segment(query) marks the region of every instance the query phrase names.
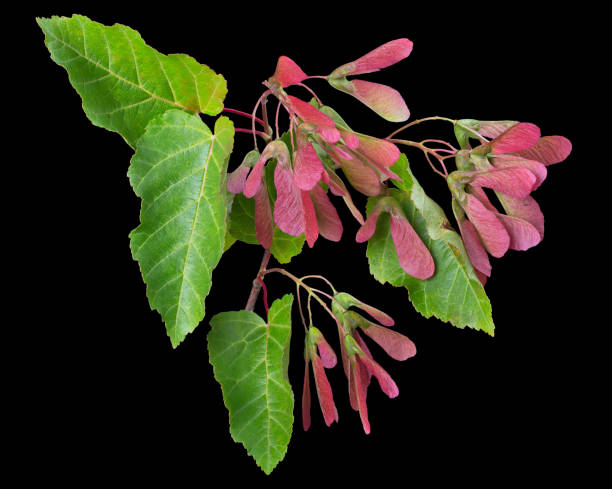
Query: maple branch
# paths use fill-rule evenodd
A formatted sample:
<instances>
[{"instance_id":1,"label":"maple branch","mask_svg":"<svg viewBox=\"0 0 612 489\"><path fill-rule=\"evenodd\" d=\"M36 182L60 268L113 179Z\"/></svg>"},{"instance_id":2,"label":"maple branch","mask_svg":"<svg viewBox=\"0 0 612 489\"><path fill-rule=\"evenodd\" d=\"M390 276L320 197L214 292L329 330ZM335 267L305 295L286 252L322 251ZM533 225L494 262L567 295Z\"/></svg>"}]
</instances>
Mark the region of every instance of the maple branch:
<instances>
[{"instance_id":1,"label":"maple branch","mask_svg":"<svg viewBox=\"0 0 612 489\"><path fill-rule=\"evenodd\" d=\"M266 249L263 256L259 270L256 277L253 281L253 283L249 297L246 305L245 310L249 311L253 311L255 304L262 286L259 280L264 273L268 264L271 255L269 250Z\"/></svg>"}]
</instances>

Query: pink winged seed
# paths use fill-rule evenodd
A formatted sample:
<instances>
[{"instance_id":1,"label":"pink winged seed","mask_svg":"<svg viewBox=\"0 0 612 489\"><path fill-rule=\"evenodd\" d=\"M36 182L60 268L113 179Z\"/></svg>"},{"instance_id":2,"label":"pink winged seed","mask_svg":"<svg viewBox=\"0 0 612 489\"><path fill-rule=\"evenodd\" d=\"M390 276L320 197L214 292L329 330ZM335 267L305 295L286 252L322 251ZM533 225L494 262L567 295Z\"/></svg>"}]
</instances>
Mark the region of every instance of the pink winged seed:
<instances>
[{"instance_id":1,"label":"pink winged seed","mask_svg":"<svg viewBox=\"0 0 612 489\"><path fill-rule=\"evenodd\" d=\"M341 144L337 144L333 147L335 152L340 158L348 160L352 160L353 156L343 148Z\"/></svg>"},{"instance_id":2,"label":"pink winged seed","mask_svg":"<svg viewBox=\"0 0 612 489\"><path fill-rule=\"evenodd\" d=\"M489 143L494 154L499 154L512 153L530 148L536 144L540 138L540 129L535 124L529 123L518 123L507 130L499 136L494 139Z\"/></svg>"},{"instance_id":3,"label":"pink winged seed","mask_svg":"<svg viewBox=\"0 0 612 489\"><path fill-rule=\"evenodd\" d=\"M292 108L303 121L316 125L318 131L325 141L332 143L337 142L342 138L332 119L320 111L310 104L299 99L293 96L288 96Z\"/></svg>"},{"instance_id":4,"label":"pink winged seed","mask_svg":"<svg viewBox=\"0 0 612 489\"><path fill-rule=\"evenodd\" d=\"M409 275L419 279L426 279L432 276L435 270L435 265L431 254L409 222L405 217L399 214L396 210L391 210L390 228L391 234L397 253L400 265Z\"/></svg>"},{"instance_id":5,"label":"pink winged seed","mask_svg":"<svg viewBox=\"0 0 612 489\"><path fill-rule=\"evenodd\" d=\"M338 160L344 173L352 186L361 193L368 196L374 196L379 195L382 189L380 179L374 169L360 161L354 160L347 160L338 158Z\"/></svg>"},{"instance_id":6,"label":"pink winged seed","mask_svg":"<svg viewBox=\"0 0 612 489\"><path fill-rule=\"evenodd\" d=\"M460 233L467 252L468 258L474 269L478 271L485 276L489 277L491 273L491 267L488 255L480 239L476 230L471 222L466 219L459 219L458 221Z\"/></svg>"},{"instance_id":7,"label":"pink winged seed","mask_svg":"<svg viewBox=\"0 0 612 489\"><path fill-rule=\"evenodd\" d=\"M487 209L495 213L499 213L497 209L490 201L484 189L480 187L476 186L470 186L470 193L474 195Z\"/></svg>"},{"instance_id":8,"label":"pink winged seed","mask_svg":"<svg viewBox=\"0 0 612 489\"><path fill-rule=\"evenodd\" d=\"M312 200L308 191L301 190L301 199L305 229L304 229L306 241L311 248L313 247L318 237L319 232L315 209Z\"/></svg>"},{"instance_id":9,"label":"pink winged seed","mask_svg":"<svg viewBox=\"0 0 612 489\"><path fill-rule=\"evenodd\" d=\"M401 361L408 359L416 354L416 348L413 342L405 336L395 331L390 330L385 327L370 323L368 326L363 328L364 333L371 338L382 347L389 356L396 360Z\"/></svg>"},{"instance_id":10,"label":"pink winged seed","mask_svg":"<svg viewBox=\"0 0 612 489\"><path fill-rule=\"evenodd\" d=\"M333 422L338 420L338 414L334 402L332 390L324 370L321 360L317 355L313 355L312 362L316 388L321 409L327 426L330 426Z\"/></svg>"},{"instance_id":11,"label":"pink winged seed","mask_svg":"<svg viewBox=\"0 0 612 489\"><path fill-rule=\"evenodd\" d=\"M547 177L547 169L545 165L539 161L527 159L519 156L511 155L499 155L491 159L494 166L499 169L504 168L524 168L530 171L535 176L536 180L533 186L532 191L537 189Z\"/></svg>"},{"instance_id":12,"label":"pink winged seed","mask_svg":"<svg viewBox=\"0 0 612 489\"><path fill-rule=\"evenodd\" d=\"M399 393L399 390L396 384L391 377L378 363L368 356L363 354L358 354L358 361L364 364L368 370L375 376L380 386L384 393L391 398L397 397Z\"/></svg>"},{"instance_id":13,"label":"pink winged seed","mask_svg":"<svg viewBox=\"0 0 612 489\"><path fill-rule=\"evenodd\" d=\"M533 225L526 221L517 217L499 214L497 216L505 227L510 237L510 249L517 250L526 250L538 244L542 239L542 237L538 231Z\"/></svg>"},{"instance_id":14,"label":"pink winged seed","mask_svg":"<svg viewBox=\"0 0 612 489\"><path fill-rule=\"evenodd\" d=\"M498 194L498 197L507 214L508 215L519 218L531 224L539 233L543 239L544 234L544 217L538 203L530 195L522 199L516 199L507 195Z\"/></svg>"},{"instance_id":15,"label":"pink winged seed","mask_svg":"<svg viewBox=\"0 0 612 489\"><path fill-rule=\"evenodd\" d=\"M410 112L401 94L396 90L388 86L362 80L354 80L350 82L352 86L351 96L352 95L383 118L391 122L402 122L407 120L410 116Z\"/></svg>"},{"instance_id":16,"label":"pink winged seed","mask_svg":"<svg viewBox=\"0 0 612 489\"><path fill-rule=\"evenodd\" d=\"M257 239L264 248L269 250L272 246L274 226L274 221L270 204L267 187L265 185L261 185L255 196L254 201L255 206L254 215L256 234Z\"/></svg>"},{"instance_id":17,"label":"pink winged seed","mask_svg":"<svg viewBox=\"0 0 612 489\"><path fill-rule=\"evenodd\" d=\"M311 142L306 142L308 144L300 145L297 150L294 165L294 175L295 181L298 187L303 190L311 190L321 178L324 171L323 166Z\"/></svg>"},{"instance_id":18,"label":"pink winged seed","mask_svg":"<svg viewBox=\"0 0 612 489\"><path fill-rule=\"evenodd\" d=\"M248 166L242 164L232 172L228 174L227 183L227 189L230 193L237 194L242 193L244 189L245 183L250 170Z\"/></svg>"},{"instance_id":19,"label":"pink winged seed","mask_svg":"<svg viewBox=\"0 0 612 489\"><path fill-rule=\"evenodd\" d=\"M356 234L356 242L361 243L366 241L370 239L373 235L376 229L377 220L379 216L382 211L381 209L374 209L367 218Z\"/></svg>"},{"instance_id":20,"label":"pink winged seed","mask_svg":"<svg viewBox=\"0 0 612 489\"><path fill-rule=\"evenodd\" d=\"M396 145L390 142L370 136L358 134L359 146L357 151L373 164L381 169L391 166L396 163L401 155L400 151Z\"/></svg>"},{"instance_id":21,"label":"pink winged seed","mask_svg":"<svg viewBox=\"0 0 612 489\"><path fill-rule=\"evenodd\" d=\"M329 344L320 332L316 337L316 342L320 358L323 365L327 369L335 367L337 363L337 358L335 353Z\"/></svg>"},{"instance_id":22,"label":"pink winged seed","mask_svg":"<svg viewBox=\"0 0 612 489\"><path fill-rule=\"evenodd\" d=\"M354 400L359 412L365 434L369 434L371 430L368 415L366 399L367 395L367 388L364 384L362 377L363 373L359 368L361 364L354 355L351 359L351 386L353 390Z\"/></svg>"},{"instance_id":23,"label":"pink winged seed","mask_svg":"<svg viewBox=\"0 0 612 489\"><path fill-rule=\"evenodd\" d=\"M257 192L261 184L263 169L266 162L270 157L269 152L268 154L265 149L264 151L255 164L245 182L243 190L243 194L248 198L252 198Z\"/></svg>"},{"instance_id":24,"label":"pink winged seed","mask_svg":"<svg viewBox=\"0 0 612 489\"><path fill-rule=\"evenodd\" d=\"M484 287L484 285L486 285L487 280L487 276L480 272L479 270L475 269L475 273L478 279Z\"/></svg>"},{"instance_id":25,"label":"pink winged seed","mask_svg":"<svg viewBox=\"0 0 612 489\"><path fill-rule=\"evenodd\" d=\"M349 192L344 183L336 174L335 172L331 171L327 174L329 178L329 188L332 193L337 196L341 196L345 202L346 205L353 216L362 226L364 222L363 215L362 217L361 213L354 203Z\"/></svg>"},{"instance_id":26,"label":"pink winged seed","mask_svg":"<svg viewBox=\"0 0 612 489\"><path fill-rule=\"evenodd\" d=\"M327 239L335 242L340 241L343 231L342 223L338 214L335 208L327 195L320 185L316 185L310 193L314 206L320 234Z\"/></svg>"},{"instance_id":27,"label":"pink winged seed","mask_svg":"<svg viewBox=\"0 0 612 489\"><path fill-rule=\"evenodd\" d=\"M271 80L278 81L284 89L285 88L294 84L301 83L307 76L295 62L286 56L280 56L278 60L276 70L274 74L271 78Z\"/></svg>"},{"instance_id":28,"label":"pink winged seed","mask_svg":"<svg viewBox=\"0 0 612 489\"><path fill-rule=\"evenodd\" d=\"M357 148L359 145L359 140L357 136L352 132L346 130L340 129L339 129L342 138L345 144L348 148L353 149Z\"/></svg>"},{"instance_id":29,"label":"pink winged seed","mask_svg":"<svg viewBox=\"0 0 612 489\"><path fill-rule=\"evenodd\" d=\"M337 324L340 343L340 349L343 368L346 377L349 379L350 371L350 364L344 341L346 334L345 328L340 321L336 317L336 324Z\"/></svg>"},{"instance_id":30,"label":"pink winged seed","mask_svg":"<svg viewBox=\"0 0 612 489\"><path fill-rule=\"evenodd\" d=\"M349 400L351 408L356 411L359 411L359 405L357 400L357 396L354 376L353 369L352 361L349 365L348 375L347 376L349 391ZM347 359L348 361L348 356Z\"/></svg>"},{"instance_id":31,"label":"pink winged seed","mask_svg":"<svg viewBox=\"0 0 612 489\"><path fill-rule=\"evenodd\" d=\"M409 40L405 38L401 38L388 42L369 52L355 61L346 64L335 70L332 76L337 73L339 77L375 72L392 65L404 59L410 55L414 44Z\"/></svg>"},{"instance_id":32,"label":"pink winged seed","mask_svg":"<svg viewBox=\"0 0 612 489\"><path fill-rule=\"evenodd\" d=\"M353 305L356 307L364 311L381 324L388 327L394 326L395 322L390 316L376 308L367 304L362 302Z\"/></svg>"},{"instance_id":33,"label":"pink winged seed","mask_svg":"<svg viewBox=\"0 0 612 489\"><path fill-rule=\"evenodd\" d=\"M508 233L503 225L494 213L486 208L474 195L467 194L467 204L464 209L470 220L476 229L485 247L490 254L498 258L504 255L509 248L510 240Z\"/></svg>"},{"instance_id":34,"label":"pink winged seed","mask_svg":"<svg viewBox=\"0 0 612 489\"><path fill-rule=\"evenodd\" d=\"M549 165L561 162L567 158L571 152L572 146L570 140L562 136L546 136L539 139L539 141L532 147L520 151L516 154L525 158L536 160L545 165Z\"/></svg>"},{"instance_id":35,"label":"pink winged seed","mask_svg":"<svg viewBox=\"0 0 612 489\"><path fill-rule=\"evenodd\" d=\"M530 194L536 182L536 177L532 172L524 168L516 168L506 168L490 170L483 172L475 177L471 183L472 186L487 187L501 192L516 198L523 198Z\"/></svg>"},{"instance_id":36,"label":"pink winged seed","mask_svg":"<svg viewBox=\"0 0 612 489\"><path fill-rule=\"evenodd\" d=\"M497 137L510 128L519 123L516 121L480 121L480 127L478 131L482 136L493 139Z\"/></svg>"},{"instance_id":37,"label":"pink winged seed","mask_svg":"<svg viewBox=\"0 0 612 489\"><path fill-rule=\"evenodd\" d=\"M357 367L360 372L361 381L366 391L371 381L372 376L372 372L368 369L364 363L357 362ZM352 334L354 339L361 349L364 354L370 358L372 358L372 355L367 345L359 333L358 330L354 330Z\"/></svg>"},{"instance_id":38,"label":"pink winged seed","mask_svg":"<svg viewBox=\"0 0 612 489\"><path fill-rule=\"evenodd\" d=\"M274 176L274 180L277 191L277 198L274 209L274 220L280 229L287 234L294 236L298 236L304 232L306 225L303 206L302 205L302 197L300 189L295 185L292 171L279 163L275 169Z\"/></svg>"}]
</instances>

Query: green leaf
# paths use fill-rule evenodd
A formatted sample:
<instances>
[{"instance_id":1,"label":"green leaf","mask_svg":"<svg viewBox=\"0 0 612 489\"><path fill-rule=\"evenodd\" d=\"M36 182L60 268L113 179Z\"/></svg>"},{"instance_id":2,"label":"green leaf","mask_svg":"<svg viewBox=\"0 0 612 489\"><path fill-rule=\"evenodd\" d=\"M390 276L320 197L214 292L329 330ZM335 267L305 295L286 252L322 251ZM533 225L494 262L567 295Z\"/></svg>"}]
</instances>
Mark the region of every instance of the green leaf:
<instances>
[{"instance_id":1,"label":"green leaf","mask_svg":"<svg viewBox=\"0 0 612 489\"><path fill-rule=\"evenodd\" d=\"M304 233L299 236L292 236L285 233L276 226L274 230L272 245L270 251L279 263L284 264L289 263L294 256L295 256L301 253L305 239Z\"/></svg>"},{"instance_id":2,"label":"green leaf","mask_svg":"<svg viewBox=\"0 0 612 489\"><path fill-rule=\"evenodd\" d=\"M376 232L368 242L367 253L371 273L379 282L406 287L411 301L417 310L426 317L435 316L458 327L468 326L472 328L482 330L492 335L494 331L490 302L468 259L461 237L453 230L442 209L427 196L411 172L407 158L403 155L391 169L405 178L402 182L397 182L398 190L391 190L390 194L400 203L406 216L432 254L436 268L434 275L426 280L419 280L405 273L399 263L389 228L389 215L385 213L379 217ZM377 198L370 198L368 205L371 209Z\"/></svg>"},{"instance_id":3,"label":"green leaf","mask_svg":"<svg viewBox=\"0 0 612 489\"><path fill-rule=\"evenodd\" d=\"M142 198L141 223L130 235L132 254L139 264L147 289L147 295L152 308L159 311L164 321L173 346L177 346L204 318L204 300L210 290L212 271L219 261L224 248L226 231L227 197L225 179L228 158L232 148L234 131L232 122L224 116L217 119L214 135L198 116L175 110L170 110L150 122L131 161L128 175L136 194Z\"/></svg>"},{"instance_id":4,"label":"green leaf","mask_svg":"<svg viewBox=\"0 0 612 489\"><path fill-rule=\"evenodd\" d=\"M225 235L223 253L224 253L236 242L236 238L231 235L229 225L226 226L226 231ZM226 223L229 223L229 216L231 212L232 207L234 198L234 195L226 191L227 200Z\"/></svg>"},{"instance_id":5,"label":"green leaf","mask_svg":"<svg viewBox=\"0 0 612 489\"><path fill-rule=\"evenodd\" d=\"M293 296L288 294L274 302L270 308L267 322L255 313L246 310L220 313L211 318L211 330L208 335L209 358L214 370L215 377L221 386L225 405L229 411L230 432L234 441L242 443L264 472L269 474L285 455L292 431L294 398L288 377L289 348L291 331L291 311Z\"/></svg>"},{"instance_id":6,"label":"green leaf","mask_svg":"<svg viewBox=\"0 0 612 489\"><path fill-rule=\"evenodd\" d=\"M256 234L254 216L254 198L249 199L242 194L235 194L230 215L229 228L230 226L230 234L238 240L242 241L249 244L259 244Z\"/></svg>"},{"instance_id":7,"label":"green leaf","mask_svg":"<svg viewBox=\"0 0 612 489\"><path fill-rule=\"evenodd\" d=\"M185 54L164 55L146 45L138 32L124 25L105 26L80 15L69 17L38 18L37 21L45 35L45 42L53 60L67 70L70 82L82 98L84 111L93 124L121 134L133 148L150 120L169 109L181 109L193 113L218 114L223 108L223 101L227 91L225 78Z\"/></svg>"}]
</instances>

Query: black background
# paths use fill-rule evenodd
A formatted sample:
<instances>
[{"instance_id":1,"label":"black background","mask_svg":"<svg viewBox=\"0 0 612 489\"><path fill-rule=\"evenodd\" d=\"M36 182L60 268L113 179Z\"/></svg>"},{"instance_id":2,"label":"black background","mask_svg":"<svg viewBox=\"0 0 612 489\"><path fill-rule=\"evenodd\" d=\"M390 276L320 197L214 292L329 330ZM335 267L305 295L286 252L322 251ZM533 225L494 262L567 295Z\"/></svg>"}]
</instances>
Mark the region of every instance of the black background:
<instances>
[{"instance_id":1,"label":"black background","mask_svg":"<svg viewBox=\"0 0 612 489\"><path fill-rule=\"evenodd\" d=\"M41 204L37 218L25 227L37 235L36 257L44 257L36 272L36 287L25 292L37 297L37 306L24 311L27 346L20 369L28 373L22 399L29 421L22 453L35 456L51 474L69 478L77 467L93 478L192 473L200 484L217 475L267 483L291 478L358 477L380 474L408 482L420 472L433 480L447 476L470 481L485 467L496 470L497 479L547 478L560 470L574 473L583 421L573 408L585 394L585 363L578 357L587 346L576 298L584 263L575 209L581 205L576 177L583 153L579 132L585 96L577 87L586 68L586 47L575 33L584 21L574 11L538 11L518 4L504 11L469 4L452 11L441 7L422 12L411 6L347 5L332 11L332 4L246 7L228 3L213 10L178 4L144 10L122 7L41 9L32 12L25 32L34 40L32 50L38 94L31 104L43 126L27 149L37 163L34 189ZM486 288L493 306L496 337L422 317L410 306L406 291L377 283L369 273L364 246L353 241L357 226L339 199L335 201L346 226L341 244L320 240L286 267L294 274L324 274L336 286L392 314L401 332L417 343L417 356L402 363L389 359L379 348L371 350L400 386L400 397L389 401L373 383L368 398L372 434L364 436L357 413L351 411L341 367L329 371L341 422L325 428L314 396L312 427L308 433L301 431L299 406L303 371L303 335L295 307L290 379L296 393L295 427L287 455L268 479L229 434L227 413L205 349L209 318L221 311L243 309L261 257L261 249L239 243L226 253L215 271L204 322L173 351L158 313L150 310L137 264L130 256L128 233L138 224L139 200L132 192L126 175L132 151L119 135L94 127L87 119L64 70L51 61L33 17L80 13L104 24L123 23L139 31L147 43L163 53L185 52L227 78L229 91L225 106L250 112L281 54L289 56L309 74L326 74L389 40L408 36L414 43L413 53L402 63L362 78L391 85L403 94L414 119L435 115L486 120L509 119L537 123L543 135L560 134L572 140L575 149L567 161L549 168L548 178L534 195L546 217L546 239L527 252L510 251L501 259L492 259L493 274ZM383 137L396 128L350 97L334 90L320 79L308 84L356 130ZM431 172L421 153L407 150L413 170L427 191L449 212L450 196L443 181ZM441 138L454 143L450 124L432 121L405 133L406 139ZM272 275L267 280L270 300L295 290L290 281ZM230 170L253 144L250 135L237 134ZM335 347L337 341L331 321L317 314L317 324ZM232 116L237 127L248 127L247 120ZM290 93L309 98L299 86Z\"/></svg>"}]
</instances>

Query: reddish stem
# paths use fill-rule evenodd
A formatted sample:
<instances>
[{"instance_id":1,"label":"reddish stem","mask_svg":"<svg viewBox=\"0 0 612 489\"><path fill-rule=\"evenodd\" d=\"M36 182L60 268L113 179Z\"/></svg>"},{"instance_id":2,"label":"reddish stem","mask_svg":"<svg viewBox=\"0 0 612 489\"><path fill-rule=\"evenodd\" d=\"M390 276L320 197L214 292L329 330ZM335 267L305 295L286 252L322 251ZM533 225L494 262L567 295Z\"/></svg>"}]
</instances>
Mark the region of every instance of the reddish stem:
<instances>
[{"instance_id":1,"label":"reddish stem","mask_svg":"<svg viewBox=\"0 0 612 489\"><path fill-rule=\"evenodd\" d=\"M267 134L261 131L254 131L250 129L242 128L235 128L235 132L239 132L257 135L265 139L265 140L269 140L270 138L271 137Z\"/></svg>"},{"instance_id":2,"label":"reddish stem","mask_svg":"<svg viewBox=\"0 0 612 489\"><path fill-rule=\"evenodd\" d=\"M276 137L279 138L280 138L279 124L279 117L280 109L281 105L282 105L280 100L278 100L278 101L275 118Z\"/></svg>"},{"instance_id":3,"label":"reddish stem","mask_svg":"<svg viewBox=\"0 0 612 489\"><path fill-rule=\"evenodd\" d=\"M252 126L254 142L255 149L258 149L257 144L256 136L254 132L255 130L255 120L256 116L255 115L260 104L271 92L270 90L266 90L260 97L257 101L253 110L252 115Z\"/></svg>"},{"instance_id":4,"label":"reddish stem","mask_svg":"<svg viewBox=\"0 0 612 489\"><path fill-rule=\"evenodd\" d=\"M320 105L323 105L318 97L315 92L306 85L302 83L298 83L297 85L302 87L309 91L314 97Z\"/></svg>"},{"instance_id":5,"label":"reddish stem","mask_svg":"<svg viewBox=\"0 0 612 489\"><path fill-rule=\"evenodd\" d=\"M419 124L426 121L441 120L453 123L453 125L458 121L451 119L443 117L435 116L425 118L416 120L409 123L392 132L386 139L390 139L391 138L400 132L414 125Z\"/></svg>"},{"instance_id":6,"label":"reddish stem","mask_svg":"<svg viewBox=\"0 0 612 489\"><path fill-rule=\"evenodd\" d=\"M263 289L263 296L264 304L266 312L266 316L267 318L269 314L269 310L267 296L267 289L261 277L257 275L257 279L260 284L262 289Z\"/></svg>"},{"instance_id":7,"label":"reddish stem","mask_svg":"<svg viewBox=\"0 0 612 489\"><path fill-rule=\"evenodd\" d=\"M223 110L223 112L231 113L239 115L253 119L263 126L265 127L265 125L264 121L256 117L255 118L250 114L237 110L225 107Z\"/></svg>"},{"instance_id":8,"label":"reddish stem","mask_svg":"<svg viewBox=\"0 0 612 489\"><path fill-rule=\"evenodd\" d=\"M433 142L446 145L447 146L452 150L455 152L458 150L451 144L446 141L442 140L434 139L426 139L420 142L422 143ZM449 151L447 150L441 150L443 151ZM439 151L441 151L440 150L436 150Z\"/></svg>"}]
</instances>

